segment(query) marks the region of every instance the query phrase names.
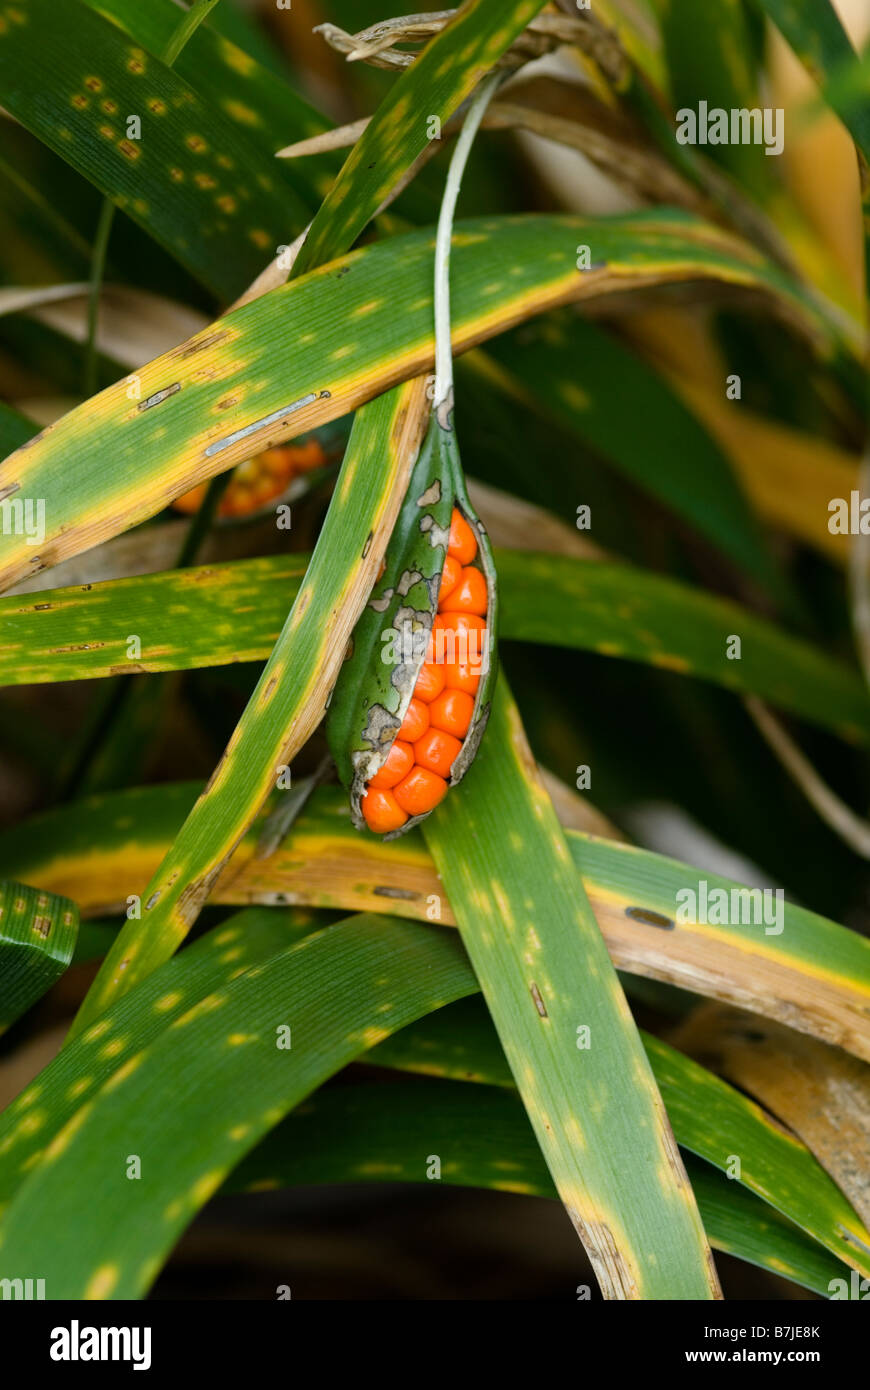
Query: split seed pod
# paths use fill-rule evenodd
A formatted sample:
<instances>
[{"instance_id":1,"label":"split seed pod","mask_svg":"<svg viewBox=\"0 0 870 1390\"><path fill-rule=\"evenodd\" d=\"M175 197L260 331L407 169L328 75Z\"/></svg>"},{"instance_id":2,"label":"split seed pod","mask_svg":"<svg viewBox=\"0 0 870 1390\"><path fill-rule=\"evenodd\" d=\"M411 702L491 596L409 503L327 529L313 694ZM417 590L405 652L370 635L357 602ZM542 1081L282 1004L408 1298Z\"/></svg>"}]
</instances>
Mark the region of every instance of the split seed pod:
<instances>
[{"instance_id":1,"label":"split seed pod","mask_svg":"<svg viewBox=\"0 0 870 1390\"><path fill-rule=\"evenodd\" d=\"M496 671L495 637L497 613L496 576L489 539L468 498L452 424L444 409L433 413L385 556L385 567L358 622L329 705L326 733L341 780L349 790L352 821L358 829L367 826L390 840L422 821L466 772L476 754L489 714ZM439 615L439 595L451 541L451 521L455 540L441 604L455 606Z\"/></svg>"}]
</instances>

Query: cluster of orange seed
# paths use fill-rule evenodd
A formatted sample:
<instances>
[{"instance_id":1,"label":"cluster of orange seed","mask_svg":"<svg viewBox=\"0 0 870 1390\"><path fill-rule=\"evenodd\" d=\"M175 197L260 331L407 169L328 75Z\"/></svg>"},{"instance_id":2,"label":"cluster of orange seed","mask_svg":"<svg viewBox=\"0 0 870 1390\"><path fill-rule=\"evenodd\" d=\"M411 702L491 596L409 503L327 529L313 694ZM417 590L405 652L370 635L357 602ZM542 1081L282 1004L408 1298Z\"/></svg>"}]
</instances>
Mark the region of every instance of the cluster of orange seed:
<instances>
[{"instance_id":1,"label":"cluster of orange seed","mask_svg":"<svg viewBox=\"0 0 870 1390\"><path fill-rule=\"evenodd\" d=\"M459 511L454 507L435 618L426 659L420 671L407 712L383 767L370 779L360 805L368 828L382 835L401 828L409 818L427 813L438 805L448 790L447 778L469 728L480 678L478 654L484 639L488 598L485 576L473 563L478 550L474 532ZM438 641L438 631L454 634L451 659L437 659L448 643Z\"/></svg>"},{"instance_id":2,"label":"cluster of orange seed","mask_svg":"<svg viewBox=\"0 0 870 1390\"><path fill-rule=\"evenodd\" d=\"M274 447L252 457L236 467L219 504L218 515L222 517L244 517L258 510L274 498L280 496L297 476L322 466L326 461L326 454L318 441L312 437L306 442ZM198 510L206 496L207 484L203 483L176 499L173 504L174 508L186 514L192 514Z\"/></svg>"}]
</instances>

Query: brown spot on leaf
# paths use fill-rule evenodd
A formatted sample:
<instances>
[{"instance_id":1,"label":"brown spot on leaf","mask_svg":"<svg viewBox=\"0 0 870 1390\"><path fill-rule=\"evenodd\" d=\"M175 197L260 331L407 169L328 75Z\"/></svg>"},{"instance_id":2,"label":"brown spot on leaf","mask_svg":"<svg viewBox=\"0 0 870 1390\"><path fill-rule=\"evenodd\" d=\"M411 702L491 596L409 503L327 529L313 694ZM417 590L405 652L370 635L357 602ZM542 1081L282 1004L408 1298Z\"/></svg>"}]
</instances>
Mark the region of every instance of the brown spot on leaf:
<instances>
[{"instance_id":1,"label":"brown spot on leaf","mask_svg":"<svg viewBox=\"0 0 870 1390\"><path fill-rule=\"evenodd\" d=\"M218 865L200 878L187 885L178 898L177 910L180 916L185 923L194 921L198 911L208 897L212 887L221 870L222 865Z\"/></svg>"},{"instance_id":2,"label":"brown spot on leaf","mask_svg":"<svg viewBox=\"0 0 870 1390\"><path fill-rule=\"evenodd\" d=\"M530 992L537 1011L540 1017L544 1018L548 1017L546 1006L536 983L532 982L530 986Z\"/></svg>"},{"instance_id":3,"label":"brown spot on leaf","mask_svg":"<svg viewBox=\"0 0 870 1390\"><path fill-rule=\"evenodd\" d=\"M169 354L172 359L185 359L204 351L229 337L229 331L225 329L208 335L201 339L192 341L181 345Z\"/></svg>"},{"instance_id":4,"label":"brown spot on leaf","mask_svg":"<svg viewBox=\"0 0 870 1390\"><path fill-rule=\"evenodd\" d=\"M641 907L630 907L625 910L625 915L634 920L643 924L666 930L671 930L675 929L675 923L666 916Z\"/></svg>"},{"instance_id":5,"label":"brown spot on leaf","mask_svg":"<svg viewBox=\"0 0 870 1390\"><path fill-rule=\"evenodd\" d=\"M101 650L106 644L103 642L91 642L58 647L50 649L50 655L64 655L82 651ZM124 666L121 669L126 671L130 666Z\"/></svg>"},{"instance_id":6,"label":"brown spot on leaf","mask_svg":"<svg viewBox=\"0 0 870 1390\"><path fill-rule=\"evenodd\" d=\"M137 411L142 412L161 404L167 399L178 392L182 389L180 381L156 392L137 404Z\"/></svg>"}]
</instances>

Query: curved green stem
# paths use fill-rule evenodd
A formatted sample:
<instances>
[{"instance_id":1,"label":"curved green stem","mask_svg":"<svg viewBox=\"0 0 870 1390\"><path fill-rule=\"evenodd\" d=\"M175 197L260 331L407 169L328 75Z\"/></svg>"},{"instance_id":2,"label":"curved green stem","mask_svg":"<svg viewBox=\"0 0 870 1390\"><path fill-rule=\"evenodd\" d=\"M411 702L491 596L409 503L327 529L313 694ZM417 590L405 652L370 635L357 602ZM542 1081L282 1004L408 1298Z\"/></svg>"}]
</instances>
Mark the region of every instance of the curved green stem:
<instances>
[{"instance_id":1,"label":"curved green stem","mask_svg":"<svg viewBox=\"0 0 870 1390\"><path fill-rule=\"evenodd\" d=\"M452 396L453 376L449 275L451 244L454 216L462 179L471 147L491 98L505 75L501 71L491 74L481 83L470 104L464 124L451 159L440 212L436 239L434 301L436 350L434 407L437 412Z\"/></svg>"}]
</instances>

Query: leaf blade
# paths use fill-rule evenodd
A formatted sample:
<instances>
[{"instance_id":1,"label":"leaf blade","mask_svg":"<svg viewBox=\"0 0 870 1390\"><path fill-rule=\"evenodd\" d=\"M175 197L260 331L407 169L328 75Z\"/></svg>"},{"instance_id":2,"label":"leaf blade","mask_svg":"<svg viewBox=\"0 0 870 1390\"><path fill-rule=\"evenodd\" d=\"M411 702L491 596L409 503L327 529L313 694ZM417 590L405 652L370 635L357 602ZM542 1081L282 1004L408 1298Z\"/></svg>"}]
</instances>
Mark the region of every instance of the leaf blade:
<instances>
[{"instance_id":1,"label":"leaf blade","mask_svg":"<svg viewBox=\"0 0 870 1390\"><path fill-rule=\"evenodd\" d=\"M657 1037L641 1029L641 1037L679 1146L697 1156L774 1208L842 1261L865 1272L870 1270L870 1236L852 1205L808 1147L773 1119L774 1107L769 1113L718 1076ZM512 1076L490 1021L478 998L472 997L434 1013L392 1036L366 1055L365 1063L435 1077L514 1089Z\"/></svg>"},{"instance_id":2,"label":"leaf blade","mask_svg":"<svg viewBox=\"0 0 870 1390\"><path fill-rule=\"evenodd\" d=\"M400 382L428 370L434 360L431 233L424 230L371 246L275 290L225 316L178 347L78 407L0 464L0 485L46 501L47 530L37 558L21 536L0 535L0 589L152 516L174 497L265 448L341 416ZM616 291L689 278L768 288L772 302L801 317L831 348L831 334L799 287L732 238L682 213L595 220L546 215L457 224L452 257L454 352L461 352L510 325L556 305ZM577 270L575 246L582 237L592 238L602 267L585 275ZM94 468L94 459L110 452L117 465L112 471ZM300 332L287 334L289 320Z\"/></svg>"},{"instance_id":3,"label":"leaf blade","mask_svg":"<svg viewBox=\"0 0 870 1390\"><path fill-rule=\"evenodd\" d=\"M422 1086L396 1084L382 1087L336 1086L322 1089L263 1140L229 1176L225 1191L266 1190L286 1185L369 1181L426 1181L426 1170L420 1159L422 1136L434 1136L424 1147L447 1149L440 1168L442 1182L550 1197L557 1195L520 1102L489 1087L477 1086L471 1096L459 1084L429 1082ZM847 1268L784 1219L775 1217L761 1199L690 1158L688 1170L710 1244L826 1295L831 1278L842 1277Z\"/></svg>"},{"instance_id":4,"label":"leaf blade","mask_svg":"<svg viewBox=\"0 0 870 1390\"><path fill-rule=\"evenodd\" d=\"M428 409L424 382L417 379L376 400L357 416L337 486L302 585L266 667L214 773L145 894L143 921L128 923L108 955L72 1026L74 1035L109 1004L171 955L186 935L219 874L263 804L321 719L355 624L383 557L420 443ZM374 462L362 473L360 464L374 455Z\"/></svg>"},{"instance_id":5,"label":"leaf blade","mask_svg":"<svg viewBox=\"0 0 870 1390\"><path fill-rule=\"evenodd\" d=\"M860 102L843 99L839 87L831 79L840 79L847 70L858 63L858 58L835 9L829 0L757 0L760 5L791 46L812 77L825 92L829 93L833 107L854 139L865 160L870 161L870 103L866 95L866 85L862 84L863 97Z\"/></svg>"},{"instance_id":6,"label":"leaf blade","mask_svg":"<svg viewBox=\"0 0 870 1390\"><path fill-rule=\"evenodd\" d=\"M391 1029L475 987L457 940L446 933L376 918L359 918L308 937L269 958L268 969L253 967L202 999L143 1049L128 1035L105 1043L99 1022L81 1038L83 1048L121 1043L112 1077L54 1138L42 1160L14 1195L1 1223L4 1263L38 1262L53 1297L135 1298L149 1287L173 1241L248 1148L305 1095ZM130 1188L116 1135L138 1133L150 1179ZM304 1045L279 1050L276 1030L287 1022ZM102 1194L98 1205L89 1200L96 1184Z\"/></svg>"},{"instance_id":7,"label":"leaf blade","mask_svg":"<svg viewBox=\"0 0 870 1390\"><path fill-rule=\"evenodd\" d=\"M852 742L866 743L870 735L870 702L859 675L802 640L734 603L650 571L605 562L501 549L496 551L501 598L500 637L589 651L606 658L642 663L709 681L737 693L753 693L794 714L828 728ZM183 670L268 657L279 634L289 600L297 594L308 561L305 555L278 555L0 599L7 640L0 652L0 685L95 678L130 673L125 634L139 632L142 643L139 671ZM728 641L734 634L741 637L741 660L728 658ZM107 636L94 642L95 625Z\"/></svg>"},{"instance_id":8,"label":"leaf blade","mask_svg":"<svg viewBox=\"0 0 870 1390\"><path fill-rule=\"evenodd\" d=\"M636 1030L550 802L538 778L503 674L499 673L487 733L460 790L444 800L424 826L423 834L454 907L460 930L535 1134L565 1208L592 1262L605 1298L716 1298L718 1283L692 1193ZM586 1124L582 1135L577 1118L582 1109Z\"/></svg>"},{"instance_id":9,"label":"leaf blade","mask_svg":"<svg viewBox=\"0 0 870 1390\"><path fill-rule=\"evenodd\" d=\"M22 883L3 881L0 885L0 1034L25 1012L55 983L71 961L78 930L78 908L74 902Z\"/></svg>"},{"instance_id":10,"label":"leaf blade","mask_svg":"<svg viewBox=\"0 0 870 1390\"><path fill-rule=\"evenodd\" d=\"M783 932L769 937L757 927L674 921L679 893L703 880L709 890L741 891L738 883L645 850L568 830L566 839L616 966L763 1014L870 1061L866 1022L870 1001L870 944L857 933L787 901L783 903ZM321 908L373 911L426 920L428 898L440 894L443 924L454 924L452 912L420 835L416 831L385 847L349 826L343 793L335 788L318 788L284 841L266 861L256 858L258 828L254 825L214 890L214 901L232 904L280 901ZM0 871L25 878L46 890L74 897L85 915L123 909L130 888L142 889L167 853L200 788L196 783L179 783L94 797L58 812L49 812L0 835Z\"/></svg>"},{"instance_id":11,"label":"leaf blade","mask_svg":"<svg viewBox=\"0 0 870 1390\"><path fill-rule=\"evenodd\" d=\"M712 435L656 372L612 335L591 322L574 317L544 324L540 331L502 337L489 345L486 355L498 364L500 386L538 414L554 419L584 443L599 452L619 470L713 542L719 551L773 592L781 594L782 582L765 549L764 541L728 459ZM626 401L631 400L631 413L625 411Z\"/></svg>"},{"instance_id":12,"label":"leaf blade","mask_svg":"<svg viewBox=\"0 0 870 1390\"><path fill-rule=\"evenodd\" d=\"M48 0L29 0L20 22L6 24L0 34L0 101L15 117L151 234L208 287L229 300L254 277L286 233L288 213L302 223L307 212L280 171L221 111L209 105L172 70L127 38L120 29L79 0L67 0L61 11ZM140 116L141 137L131 139L121 121L130 113ZM88 71L82 72L81 51L88 54Z\"/></svg>"},{"instance_id":13,"label":"leaf blade","mask_svg":"<svg viewBox=\"0 0 870 1390\"><path fill-rule=\"evenodd\" d=\"M448 25L432 41L388 93L360 140L355 145L334 185L315 218L293 271L299 276L348 250L401 176L428 145L427 125L433 116L443 124L543 5L546 0L464 0ZM408 119L414 112L416 125Z\"/></svg>"}]
</instances>

